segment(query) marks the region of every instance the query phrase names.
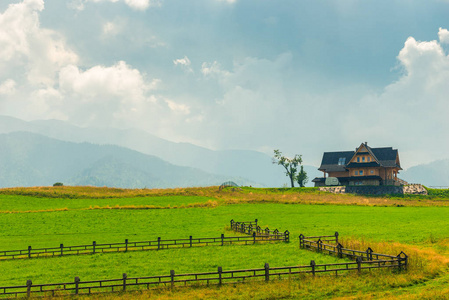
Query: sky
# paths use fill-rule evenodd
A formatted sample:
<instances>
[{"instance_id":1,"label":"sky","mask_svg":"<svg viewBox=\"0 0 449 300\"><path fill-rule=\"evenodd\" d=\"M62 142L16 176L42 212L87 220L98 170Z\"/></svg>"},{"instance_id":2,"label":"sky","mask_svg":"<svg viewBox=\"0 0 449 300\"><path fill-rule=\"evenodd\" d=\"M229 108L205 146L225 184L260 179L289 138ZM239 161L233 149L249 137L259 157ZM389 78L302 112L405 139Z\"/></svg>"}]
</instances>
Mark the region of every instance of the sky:
<instances>
[{"instance_id":1,"label":"sky","mask_svg":"<svg viewBox=\"0 0 449 300\"><path fill-rule=\"evenodd\" d=\"M85 127L137 128L174 142L189 142L212 149L250 149L272 154L275 148L288 155L301 154L305 164L319 165L323 152L356 149L363 141L372 147L392 147L399 150L403 168L442 159L449 159L449 0L416 1L412 0L318 0L314 1L292 0L69 0L1 0L0 5L0 114L27 120L56 119Z\"/></svg>"}]
</instances>

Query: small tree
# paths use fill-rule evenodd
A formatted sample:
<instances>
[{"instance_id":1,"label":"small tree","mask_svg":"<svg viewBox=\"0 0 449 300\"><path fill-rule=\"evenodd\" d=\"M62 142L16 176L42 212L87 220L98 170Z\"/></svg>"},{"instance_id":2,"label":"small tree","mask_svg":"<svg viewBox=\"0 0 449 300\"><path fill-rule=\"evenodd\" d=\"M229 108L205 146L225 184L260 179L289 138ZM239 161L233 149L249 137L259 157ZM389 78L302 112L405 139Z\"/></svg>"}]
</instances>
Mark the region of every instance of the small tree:
<instances>
[{"instance_id":1,"label":"small tree","mask_svg":"<svg viewBox=\"0 0 449 300\"><path fill-rule=\"evenodd\" d=\"M282 166L284 167L286 172L285 173L290 179L291 183L291 187L294 187L294 181L298 167L302 162L302 158L301 155L295 155L294 158L290 158L283 156L281 152L278 150L274 150L273 164L277 164Z\"/></svg>"},{"instance_id":2,"label":"small tree","mask_svg":"<svg viewBox=\"0 0 449 300\"><path fill-rule=\"evenodd\" d=\"M63 183L59 182L57 182L52 185L54 186L63 186Z\"/></svg>"},{"instance_id":3,"label":"small tree","mask_svg":"<svg viewBox=\"0 0 449 300\"><path fill-rule=\"evenodd\" d=\"M307 182L308 182L308 178L307 174L302 165L301 165L299 173L298 171L298 176L297 174L296 179L300 187L304 187Z\"/></svg>"}]
</instances>

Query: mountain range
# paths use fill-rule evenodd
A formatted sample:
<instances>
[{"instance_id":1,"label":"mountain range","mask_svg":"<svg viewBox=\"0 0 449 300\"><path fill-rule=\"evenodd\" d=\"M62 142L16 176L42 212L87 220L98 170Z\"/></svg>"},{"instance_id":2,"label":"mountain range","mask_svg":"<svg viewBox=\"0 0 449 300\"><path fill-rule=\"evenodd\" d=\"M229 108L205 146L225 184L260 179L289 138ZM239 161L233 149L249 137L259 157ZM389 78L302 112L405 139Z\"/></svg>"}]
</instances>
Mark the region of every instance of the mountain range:
<instances>
[{"instance_id":1,"label":"mountain range","mask_svg":"<svg viewBox=\"0 0 449 300\"><path fill-rule=\"evenodd\" d=\"M48 185L61 180L66 184L124 187L164 187L218 185L225 181L231 180L240 185L279 187L287 184L288 181L281 166L273 165L271 157L261 152L244 150L215 151L187 143L175 143L136 129L118 129L84 128L75 126L63 121L49 120L27 122L16 118L0 116L0 160L3 167L0 171L0 187L13 186ZM314 166L305 166L311 180L320 174Z\"/></svg>"},{"instance_id":2,"label":"mountain range","mask_svg":"<svg viewBox=\"0 0 449 300\"><path fill-rule=\"evenodd\" d=\"M145 131L136 129L90 128L78 127L63 121L53 120L26 121L6 116L0 116L0 187L50 185L56 182L74 185L87 185L134 188L159 188L218 185L226 181L234 181L240 185L250 185L264 187L277 187L288 186L288 180L281 166L272 164L272 158L264 153L248 150L222 150L216 151L188 143L177 143L157 137ZM415 166L401 172L400 177L411 183L419 183L429 186L449 186L449 160L440 160L429 163ZM304 166L309 178L308 186L312 186L311 179L322 175L315 166Z\"/></svg>"}]
</instances>

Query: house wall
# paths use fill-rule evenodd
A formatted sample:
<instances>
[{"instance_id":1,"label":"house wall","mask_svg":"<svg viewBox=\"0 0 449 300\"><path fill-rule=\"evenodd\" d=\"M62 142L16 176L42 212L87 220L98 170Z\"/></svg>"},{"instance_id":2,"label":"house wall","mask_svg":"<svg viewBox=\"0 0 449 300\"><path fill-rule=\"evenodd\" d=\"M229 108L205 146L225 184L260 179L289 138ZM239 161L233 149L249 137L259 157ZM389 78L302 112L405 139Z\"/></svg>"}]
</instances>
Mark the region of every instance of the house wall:
<instances>
[{"instance_id":1,"label":"house wall","mask_svg":"<svg viewBox=\"0 0 449 300\"><path fill-rule=\"evenodd\" d=\"M346 172L330 172L328 173L328 177L346 177L350 176L349 173L349 171L344 171Z\"/></svg>"},{"instance_id":2,"label":"house wall","mask_svg":"<svg viewBox=\"0 0 449 300\"><path fill-rule=\"evenodd\" d=\"M350 176L374 176L379 175L379 168L374 168L374 167L372 168L363 168L351 169L350 174ZM363 175L359 175L355 175L355 171L358 171L358 174L360 174L360 171L363 170ZM370 172L373 171L373 173Z\"/></svg>"}]
</instances>

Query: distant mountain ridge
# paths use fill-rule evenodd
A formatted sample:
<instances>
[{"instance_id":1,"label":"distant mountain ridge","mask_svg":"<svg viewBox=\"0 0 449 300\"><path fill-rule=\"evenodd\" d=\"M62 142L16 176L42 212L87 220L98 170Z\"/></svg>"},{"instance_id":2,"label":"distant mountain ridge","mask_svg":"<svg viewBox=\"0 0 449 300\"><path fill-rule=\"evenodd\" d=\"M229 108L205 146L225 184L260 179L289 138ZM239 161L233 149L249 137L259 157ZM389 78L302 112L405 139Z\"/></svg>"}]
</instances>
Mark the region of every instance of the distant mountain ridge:
<instances>
[{"instance_id":1,"label":"distant mountain ridge","mask_svg":"<svg viewBox=\"0 0 449 300\"><path fill-rule=\"evenodd\" d=\"M211 174L195 168L175 166L156 157L140 153L136 151L113 145L96 145L88 143L75 143L57 140L33 133L27 132L14 132L7 134L0 134L0 187L29 186L49 186L56 182L62 182L69 185L86 185L131 188L165 188L218 185L230 179L229 177ZM245 184L254 184L253 182L238 178L231 178Z\"/></svg>"},{"instance_id":2,"label":"distant mountain ridge","mask_svg":"<svg viewBox=\"0 0 449 300\"><path fill-rule=\"evenodd\" d=\"M272 164L272 157L260 152L247 150L233 150L215 151L187 143L177 143L162 139L141 130L133 129L124 130L120 129L83 128L75 126L63 121L53 120L46 120L26 122L12 117L0 116L0 133L9 133L19 131L33 132L56 139L71 142L87 142L97 144L117 145L138 151L142 153L158 157L174 165L185 166L199 169L205 172L235 178L245 178L255 184L271 187L280 187L288 183L288 179L284 174L282 167ZM314 166L304 166L309 178L309 186L314 177L322 175Z\"/></svg>"},{"instance_id":3,"label":"distant mountain ridge","mask_svg":"<svg viewBox=\"0 0 449 300\"><path fill-rule=\"evenodd\" d=\"M428 187L435 186L449 187L449 159L444 160L440 160L436 161L426 164L419 165L409 168L405 171L401 172L400 177L410 183L420 183Z\"/></svg>"}]
</instances>

